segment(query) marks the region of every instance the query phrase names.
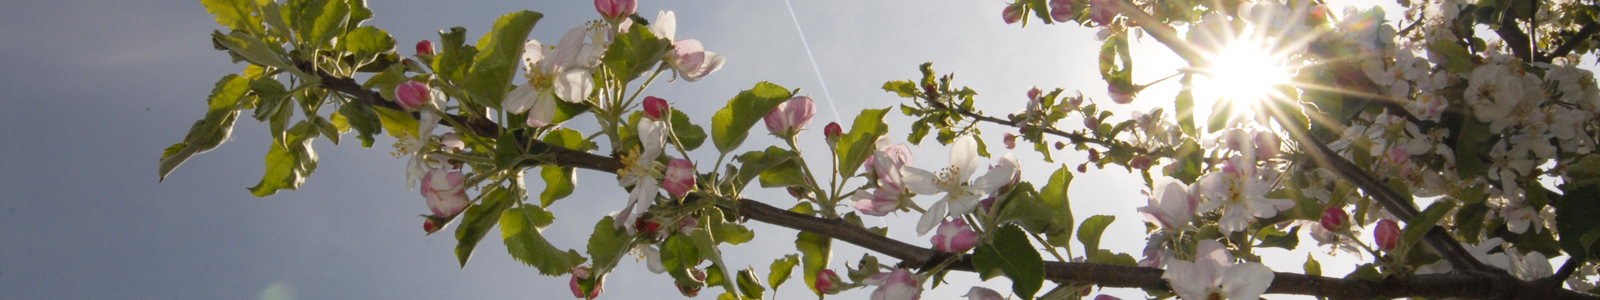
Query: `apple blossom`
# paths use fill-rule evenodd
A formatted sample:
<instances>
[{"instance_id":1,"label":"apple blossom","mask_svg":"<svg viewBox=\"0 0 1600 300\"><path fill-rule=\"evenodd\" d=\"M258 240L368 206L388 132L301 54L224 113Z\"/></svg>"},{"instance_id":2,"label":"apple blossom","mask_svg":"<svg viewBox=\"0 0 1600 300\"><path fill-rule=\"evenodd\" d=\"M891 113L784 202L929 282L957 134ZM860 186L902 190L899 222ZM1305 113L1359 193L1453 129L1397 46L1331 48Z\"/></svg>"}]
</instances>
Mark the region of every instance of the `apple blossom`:
<instances>
[{"instance_id":1,"label":"apple blossom","mask_svg":"<svg viewBox=\"0 0 1600 300\"><path fill-rule=\"evenodd\" d=\"M648 96L643 100L643 105L645 116L655 120L663 120L670 108L670 106L664 99L652 96Z\"/></svg>"},{"instance_id":2,"label":"apple blossom","mask_svg":"<svg viewBox=\"0 0 1600 300\"><path fill-rule=\"evenodd\" d=\"M395 91L396 103L408 111L417 111L432 102L431 95L431 90L426 82L416 81L407 81L397 86Z\"/></svg>"},{"instance_id":3,"label":"apple blossom","mask_svg":"<svg viewBox=\"0 0 1600 300\"><path fill-rule=\"evenodd\" d=\"M698 40L691 39L679 40L675 39L675 32L676 26L675 13L671 11L661 11L656 20L649 29L659 37L673 42L674 49L665 55L666 60L674 69L678 75L691 82L697 81L707 75L720 69L725 60L723 56L714 52L706 51Z\"/></svg>"},{"instance_id":4,"label":"apple blossom","mask_svg":"<svg viewBox=\"0 0 1600 300\"><path fill-rule=\"evenodd\" d=\"M1089 4L1090 10L1090 18L1097 26L1107 26L1118 14L1119 8L1117 6L1116 0L1090 0Z\"/></svg>"},{"instance_id":5,"label":"apple blossom","mask_svg":"<svg viewBox=\"0 0 1600 300\"><path fill-rule=\"evenodd\" d=\"M986 288L973 286L968 293L963 296L970 300L999 300L1006 299L996 291Z\"/></svg>"},{"instance_id":6,"label":"apple blossom","mask_svg":"<svg viewBox=\"0 0 1600 300\"><path fill-rule=\"evenodd\" d=\"M673 198L682 198L694 187L695 181L695 171L693 163L684 159L673 159L668 165L662 185Z\"/></svg>"},{"instance_id":7,"label":"apple blossom","mask_svg":"<svg viewBox=\"0 0 1600 300\"><path fill-rule=\"evenodd\" d=\"M888 136L884 136L875 141L875 150L873 155L867 157L863 164L872 167L866 170L879 183L880 187L899 191L904 189L903 168L913 162L913 156L907 144L903 143L891 145ZM880 155L883 159L879 159Z\"/></svg>"},{"instance_id":8,"label":"apple blossom","mask_svg":"<svg viewBox=\"0 0 1600 300\"><path fill-rule=\"evenodd\" d=\"M824 294L832 295L841 292L847 288L847 285L836 272L830 269L824 269L819 272L815 281L814 289Z\"/></svg>"},{"instance_id":9,"label":"apple blossom","mask_svg":"<svg viewBox=\"0 0 1600 300\"><path fill-rule=\"evenodd\" d=\"M1203 212L1222 208L1222 216L1218 221L1218 227L1224 234L1246 230L1249 224L1256 218L1269 218L1275 216L1278 212L1293 207L1295 202L1285 199L1267 198L1266 194L1270 191L1272 184L1260 178L1253 162L1246 162L1240 157L1236 156L1225 163L1221 172L1210 173L1201 178L1199 182L1201 192L1207 198L1206 202L1200 204L1197 210Z\"/></svg>"},{"instance_id":10,"label":"apple blossom","mask_svg":"<svg viewBox=\"0 0 1600 300\"><path fill-rule=\"evenodd\" d=\"M862 283L879 286L871 295L870 300L915 300L920 299L921 289L919 280L910 272L905 269L896 268L890 272L880 273L864 279Z\"/></svg>"},{"instance_id":11,"label":"apple blossom","mask_svg":"<svg viewBox=\"0 0 1600 300\"><path fill-rule=\"evenodd\" d=\"M1505 253L1509 256L1513 267L1512 273L1523 280L1536 280L1551 276L1554 272L1548 258L1543 254L1537 251L1529 251L1526 255L1519 253L1522 251L1512 250L1508 249Z\"/></svg>"},{"instance_id":12,"label":"apple blossom","mask_svg":"<svg viewBox=\"0 0 1600 300\"><path fill-rule=\"evenodd\" d=\"M603 291L601 281L595 281L592 291L586 296L583 292L579 280L585 280L590 279L591 275L589 266L580 266L572 269L572 275L569 286L575 298L593 299L599 297Z\"/></svg>"},{"instance_id":13,"label":"apple blossom","mask_svg":"<svg viewBox=\"0 0 1600 300\"><path fill-rule=\"evenodd\" d=\"M934 248L941 251L956 253L963 253L975 247L977 242L977 233L971 230L964 218L956 218L952 221L945 221L939 227L936 234L932 237L931 242Z\"/></svg>"},{"instance_id":14,"label":"apple blossom","mask_svg":"<svg viewBox=\"0 0 1600 300\"><path fill-rule=\"evenodd\" d=\"M595 0L594 2L596 9L602 16L608 20L616 20L621 18L625 18L633 14L637 5L638 0Z\"/></svg>"},{"instance_id":15,"label":"apple blossom","mask_svg":"<svg viewBox=\"0 0 1600 300\"><path fill-rule=\"evenodd\" d=\"M1018 136L1014 134L1010 133L1005 133L1003 136L1003 140L1004 146L1008 149L1014 149L1016 145L1016 140Z\"/></svg>"},{"instance_id":16,"label":"apple blossom","mask_svg":"<svg viewBox=\"0 0 1600 300\"><path fill-rule=\"evenodd\" d=\"M902 170L905 183L912 192L918 194L930 194L943 193L947 195L931 205L918 223L918 235L925 235L948 216L957 216L973 211L983 195L991 194L1010 182L1019 170L1013 167L997 167L974 181L968 182L975 170L981 167L976 142L971 135L959 137L951 143L950 166L936 174L916 167L907 167ZM1012 162L1003 166L1017 166L1014 155L1008 154L1001 159Z\"/></svg>"},{"instance_id":17,"label":"apple blossom","mask_svg":"<svg viewBox=\"0 0 1600 300\"><path fill-rule=\"evenodd\" d=\"M1394 220L1385 218L1377 222L1376 228L1374 230L1374 237L1379 248L1386 250L1393 250L1398 247L1400 236L1400 229Z\"/></svg>"},{"instance_id":18,"label":"apple blossom","mask_svg":"<svg viewBox=\"0 0 1600 300\"><path fill-rule=\"evenodd\" d=\"M790 99L780 104L766 115L763 118L765 124L770 133L782 137L791 137L804 129L812 119L815 113L815 102L808 96L798 96Z\"/></svg>"},{"instance_id":19,"label":"apple blossom","mask_svg":"<svg viewBox=\"0 0 1600 300\"><path fill-rule=\"evenodd\" d=\"M1256 299L1268 289L1275 275L1271 269L1260 263L1255 262L1235 264L1232 256L1220 242L1207 239L1199 242L1196 249L1194 262L1173 259L1169 261L1167 269L1161 277L1169 281L1173 291L1183 299L1192 300L1218 299L1222 298L1239 300L1248 299Z\"/></svg>"},{"instance_id":20,"label":"apple blossom","mask_svg":"<svg viewBox=\"0 0 1600 300\"><path fill-rule=\"evenodd\" d=\"M659 175L655 169L658 164L655 159L661 152L665 142L665 125L663 121L640 119L637 126L642 152L631 152L622 160L625 164L624 169L618 171L619 177L618 184L623 187L632 187L628 203L615 220L614 226L619 228L627 226L630 233L636 232L636 228L631 227L636 219L653 203L660 189L658 179Z\"/></svg>"},{"instance_id":21,"label":"apple blossom","mask_svg":"<svg viewBox=\"0 0 1600 300\"><path fill-rule=\"evenodd\" d=\"M559 99L571 103L578 103L586 100L595 88L591 69L597 66L606 49L603 38L594 38L603 33L599 28L591 26L579 26L568 30L562 37L554 49L546 47L536 40L530 40L524 45L523 60L527 64L525 68L528 81L509 92L501 104L504 110L511 113L519 113L528 112L527 124L531 127L542 127L550 125L553 121L557 107L555 100ZM595 42L585 42L586 38Z\"/></svg>"},{"instance_id":22,"label":"apple blossom","mask_svg":"<svg viewBox=\"0 0 1600 300\"><path fill-rule=\"evenodd\" d=\"M458 214L467 204L468 200L465 194L464 175L459 171L450 171L443 168L439 168L426 173L421 180L425 183L420 193L425 199L428 206L435 216L447 218Z\"/></svg>"},{"instance_id":23,"label":"apple blossom","mask_svg":"<svg viewBox=\"0 0 1600 300\"><path fill-rule=\"evenodd\" d=\"M1348 214L1339 206L1329 206L1322 214L1320 220L1321 227L1329 231L1336 231L1347 226Z\"/></svg>"},{"instance_id":24,"label":"apple blossom","mask_svg":"<svg viewBox=\"0 0 1600 300\"><path fill-rule=\"evenodd\" d=\"M415 53L418 55L433 55L434 53L433 46L430 40L422 40L415 44Z\"/></svg>"},{"instance_id":25,"label":"apple blossom","mask_svg":"<svg viewBox=\"0 0 1600 300\"><path fill-rule=\"evenodd\" d=\"M1196 214L1196 209L1199 204L1200 196L1198 192L1192 191L1190 187L1177 180L1166 177L1162 177L1157 180L1153 193L1149 195L1149 205L1137 209L1149 221L1160 225L1164 228L1173 229L1179 229L1191 226L1190 222Z\"/></svg>"},{"instance_id":26,"label":"apple blossom","mask_svg":"<svg viewBox=\"0 0 1600 300\"><path fill-rule=\"evenodd\" d=\"M1067 22L1073 20L1076 15L1076 11L1074 9L1074 4L1075 0L1050 0L1048 5L1051 17L1055 22Z\"/></svg>"},{"instance_id":27,"label":"apple blossom","mask_svg":"<svg viewBox=\"0 0 1600 300\"><path fill-rule=\"evenodd\" d=\"M1006 24L1012 24L1022 20L1026 13L1025 1L1018 1L1003 8L1002 17Z\"/></svg>"}]
</instances>

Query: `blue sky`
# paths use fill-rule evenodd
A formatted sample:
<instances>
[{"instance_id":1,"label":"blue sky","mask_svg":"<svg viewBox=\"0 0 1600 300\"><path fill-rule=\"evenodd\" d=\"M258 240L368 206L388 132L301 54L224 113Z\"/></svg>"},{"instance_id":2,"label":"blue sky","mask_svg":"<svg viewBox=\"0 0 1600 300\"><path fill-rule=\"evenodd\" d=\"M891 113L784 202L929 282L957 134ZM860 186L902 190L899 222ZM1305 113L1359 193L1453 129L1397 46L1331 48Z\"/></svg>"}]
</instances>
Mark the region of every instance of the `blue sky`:
<instances>
[{"instance_id":1,"label":"blue sky","mask_svg":"<svg viewBox=\"0 0 1600 300\"><path fill-rule=\"evenodd\" d=\"M0 122L7 145L0 160L0 298L27 299L421 299L568 298L567 277L551 278L512 260L492 232L465 269L456 264L453 235L422 236L420 214L428 212L419 194L404 188L404 161L390 156L392 139L382 136L372 149L318 140L319 169L299 190L256 199L244 189L259 180L269 137L265 126L243 117L226 145L189 161L159 184L155 167L162 149L181 139L191 123L203 116L203 101L217 78L244 68L210 46L209 33L220 28L197 1L81 1L0 1L0 61L12 71L0 76ZM957 82L979 91L979 107L995 116L1022 109L1028 87L1063 88L1104 100L1104 85L1096 73L1094 30L1072 25L1009 27L999 20L1003 1L827 1L795 1L793 8L843 120L864 108L890 107L903 100L878 88L886 81L916 78L919 63L932 61L938 73L957 73ZM735 93L764 80L811 93L822 106L809 132L820 142L820 126L835 119L783 1L645 1L637 11L652 19L661 8L677 11L679 38L696 38L728 59L723 69L699 82L658 83L648 93L668 100L702 124ZM397 37L402 54L411 55L411 44L452 26L464 26L474 41L499 15L524 8L546 13L531 38L552 42L564 30L596 17L590 1L371 1L376 17L368 21ZM1074 215L1118 214L1103 243L1115 251L1135 253L1144 246L1143 229L1132 209L1145 204L1137 179L1117 169L1080 174L1072 189ZM579 172L580 193L551 206L559 220L544 232L558 247L581 249L595 220L623 206L624 194L610 174ZM751 243L723 249L733 267L755 266L763 277L772 259L794 251L792 230L753 224L759 235ZM643 265L626 260L608 280L605 299L678 297L668 276L645 273ZM1140 83L1166 76L1179 60L1164 49L1145 44L1134 53ZM968 273L950 275L950 283L925 293L925 299L954 299L976 283L1008 292L1004 279L982 283ZM866 222L899 226L890 235L920 245L928 242L909 230L917 216L904 214ZM949 153L931 140L917 152L917 166L939 166ZM1153 86L1132 108L1144 109L1172 96L1175 84ZM860 258L862 249L837 243L831 269ZM746 195L783 208L794 204L793 199L776 189ZM797 276L778 292L781 299L811 298ZM1025 179L1039 181L1057 168L1047 163L1025 164ZM903 142L909 119L890 113L891 137ZM1061 153L1058 163L1081 164L1082 155ZM986 136L996 146L1002 128L986 127ZM770 137L753 137L745 147L778 142ZM1125 299L1142 298L1142 291L1111 291ZM584 118L568 125L592 130L592 119ZM1036 153L1018 151L1024 161L1043 162ZM694 159L711 161L715 154L703 149ZM821 147L806 147L807 153L827 153ZM843 297L865 298L869 289Z\"/></svg>"}]
</instances>

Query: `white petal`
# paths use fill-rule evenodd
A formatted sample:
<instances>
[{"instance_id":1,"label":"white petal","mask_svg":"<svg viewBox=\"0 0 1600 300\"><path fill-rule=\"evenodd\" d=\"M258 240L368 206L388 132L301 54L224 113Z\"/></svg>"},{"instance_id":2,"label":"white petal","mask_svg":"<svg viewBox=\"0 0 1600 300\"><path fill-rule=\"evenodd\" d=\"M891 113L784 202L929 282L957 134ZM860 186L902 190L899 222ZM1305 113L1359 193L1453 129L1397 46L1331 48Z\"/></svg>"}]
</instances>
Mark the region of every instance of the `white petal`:
<instances>
[{"instance_id":1,"label":"white petal","mask_svg":"<svg viewBox=\"0 0 1600 300\"><path fill-rule=\"evenodd\" d=\"M1222 274L1222 292L1230 299L1259 299L1260 295L1268 289L1275 275L1271 269L1260 263L1252 263L1238 264L1229 268Z\"/></svg>"},{"instance_id":2,"label":"white petal","mask_svg":"<svg viewBox=\"0 0 1600 300\"><path fill-rule=\"evenodd\" d=\"M703 54L703 61L700 66L696 66L694 74L684 77L687 81L692 82L697 81L707 75L719 70L725 61L725 57L714 52L704 51Z\"/></svg>"},{"instance_id":3,"label":"white petal","mask_svg":"<svg viewBox=\"0 0 1600 300\"><path fill-rule=\"evenodd\" d=\"M676 26L675 13L671 11L661 11L653 24L652 22L650 29L658 37L671 41L675 41L675 32Z\"/></svg>"},{"instance_id":4,"label":"white petal","mask_svg":"<svg viewBox=\"0 0 1600 300\"><path fill-rule=\"evenodd\" d=\"M542 93L535 101L533 106L529 111L527 123L530 127L543 127L551 124L554 120L556 111L558 110L556 100L547 93Z\"/></svg>"},{"instance_id":5,"label":"white petal","mask_svg":"<svg viewBox=\"0 0 1600 300\"><path fill-rule=\"evenodd\" d=\"M1207 299L1207 292L1212 286L1215 270L1201 270L1202 267L1190 262L1174 259L1170 259L1168 263L1167 270L1163 273L1162 278L1168 280L1174 292L1178 294L1181 298L1188 300L1198 300ZM1209 272L1212 276L1207 276Z\"/></svg>"},{"instance_id":6,"label":"white petal","mask_svg":"<svg viewBox=\"0 0 1600 300\"><path fill-rule=\"evenodd\" d=\"M519 64L529 62L537 62L543 60L543 52L545 48L541 43L536 40L528 40L525 44L522 60Z\"/></svg>"},{"instance_id":7,"label":"white petal","mask_svg":"<svg viewBox=\"0 0 1600 300\"><path fill-rule=\"evenodd\" d=\"M1223 244L1214 240L1205 239L1199 242L1197 246L1196 255L1197 256L1196 263L1200 263L1204 260L1208 260L1224 267L1229 266L1233 264L1233 259Z\"/></svg>"},{"instance_id":8,"label":"white petal","mask_svg":"<svg viewBox=\"0 0 1600 300\"><path fill-rule=\"evenodd\" d=\"M641 145L644 149L639 158L641 162L648 162L654 160L664 146L664 126L661 121L652 120L645 118L641 118L638 125L638 131Z\"/></svg>"},{"instance_id":9,"label":"white petal","mask_svg":"<svg viewBox=\"0 0 1600 300\"><path fill-rule=\"evenodd\" d=\"M902 179L906 186L912 193L925 195L938 194L941 190L935 181L939 178L935 174L918 168L908 166L902 169Z\"/></svg>"},{"instance_id":10,"label":"white petal","mask_svg":"<svg viewBox=\"0 0 1600 300\"><path fill-rule=\"evenodd\" d=\"M976 141L971 135L958 137L951 145L950 165L959 172L951 177L957 181L964 181L968 180L975 170L981 167Z\"/></svg>"},{"instance_id":11,"label":"white petal","mask_svg":"<svg viewBox=\"0 0 1600 300\"><path fill-rule=\"evenodd\" d=\"M979 199L980 195L976 194L968 194L954 199L949 199L947 203L950 215L956 215L963 214L974 211L980 202Z\"/></svg>"},{"instance_id":12,"label":"white petal","mask_svg":"<svg viewBox=\"0 0 1600 300\"><path fill-rule=\"evenodd\" d=\"M917 230L919 236L925 235L931 230L939 225L945 218L947 211L947 202L944 198L939 201L934 203L922 217L919 221Z\"/></svg>"},{"instance_id":13,"label":"white petal","mask_svg":"<svg viewBox=\"0 0 1600 300\"><path fill-rule=\"evenodd\" d=\"M594 88L594 84L591 72L587 69L572 69L565 72L555 79L552 85L555 95L561 99L569 103L580 103L586 100L591 92Z\"/></svg>"},{"instance_id":14,"label":"white petal","mask_svg":"<svg viewBox=\"0 0 1600 300\"><path fill-rule=\"evenodd\" d=\"M640 250L646 256L647 262L647 269L653 273L657 274L661 274L665 272L666 268L664 265L659 252L655 247L651 246L640 247Z\"/></svg>"}]
</instances>

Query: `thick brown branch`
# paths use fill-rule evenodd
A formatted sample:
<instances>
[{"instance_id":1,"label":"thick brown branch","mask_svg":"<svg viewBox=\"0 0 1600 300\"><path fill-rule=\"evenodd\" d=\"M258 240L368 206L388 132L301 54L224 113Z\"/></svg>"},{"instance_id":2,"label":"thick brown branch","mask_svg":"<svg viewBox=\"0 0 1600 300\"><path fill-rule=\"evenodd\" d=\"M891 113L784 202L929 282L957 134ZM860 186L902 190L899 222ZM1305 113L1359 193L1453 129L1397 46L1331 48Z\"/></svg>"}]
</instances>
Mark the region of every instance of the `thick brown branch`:
<instances>
[{"instance_id":1,"label":"thick brown branch","mask_svg":"<svg viewBox=\"0 0 1600 300\"><path fill-rule=\"evenodd\" d=\"M1555 58L1567 56L1579 46L1590 39L1591 37L1600 32L1600 23L1590 22L1583 25L1573 38L1566 41L1551 52L1551 53L1540 56L1539 61L1549 63Z\"/></svg>"},{"instance_id":2,"label":"thick brown branch","mask_svg":"<svg viewBox=\"0 0 1600 300\"><path fill-rule=\"evenodd\" d=\"M395 102L385 98L377 91L367 90L353 78L340 76L329 73L325 70L317 69L311 64L307 62L296 60L295 64L302 72L318 74L322 88L341 93L359 100L366 105L385 108L400 111L406 111ZM500 135L500 127L494 122L484 118L449 114L445 116L465 126L466 130L478 136L496 138ZM441 119L440 124L450 126L449 122ZM412 112L413 117L418 117L420 113Z\"/></svg>"}]
</instances>

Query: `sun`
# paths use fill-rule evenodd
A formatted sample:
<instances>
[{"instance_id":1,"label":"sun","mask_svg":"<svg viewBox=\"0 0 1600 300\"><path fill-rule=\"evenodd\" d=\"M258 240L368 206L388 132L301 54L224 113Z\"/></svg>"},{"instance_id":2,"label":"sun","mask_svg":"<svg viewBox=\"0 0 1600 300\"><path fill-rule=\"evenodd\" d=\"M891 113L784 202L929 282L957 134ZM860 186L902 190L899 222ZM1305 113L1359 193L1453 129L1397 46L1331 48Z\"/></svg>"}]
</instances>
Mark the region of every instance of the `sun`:
<instances>
[{"instance_id":1,"label":"sun","mask_svg":"<svg viewBox=\"0 0 1600 300\"><path fill-rule=\"evenodd\" d=\"M1197 115L1204 117L1213 109L1227 108L1236 116L1254 113L1253 108L1257 103L1285 97L1279 89L1283 85L1291 83L1292 75L1283 55L1270 50L1269 43L1255 39L1246 38L1233 41L1217 53L1206 55L1210 65L1198 71L1202 75L1195 83L1196 89L1195 96Z\"/></svg>"}]
</instances>

